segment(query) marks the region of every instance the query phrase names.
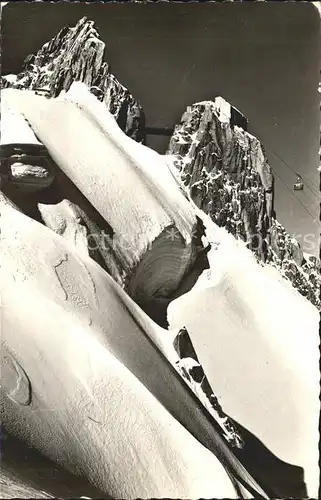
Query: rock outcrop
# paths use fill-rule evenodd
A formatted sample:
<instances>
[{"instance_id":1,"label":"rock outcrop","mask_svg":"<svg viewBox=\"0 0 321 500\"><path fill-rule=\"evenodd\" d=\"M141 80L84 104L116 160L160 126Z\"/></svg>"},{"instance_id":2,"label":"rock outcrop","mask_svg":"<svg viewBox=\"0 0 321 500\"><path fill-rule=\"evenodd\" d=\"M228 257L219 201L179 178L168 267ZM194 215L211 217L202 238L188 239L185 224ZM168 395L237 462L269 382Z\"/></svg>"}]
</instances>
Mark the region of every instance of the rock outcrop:
<instances>
[{"instance_id":1,"label":"rock outcrop","mask_svg":"<svg viewBox=\"0 0 321 500\"><path fill-rule=\"evenodd\" d=\"M52 162L44 146L36 137L30 126L22 115L6 105L8 103L1 101L1 135L0 158L0 186L5 186L10 184L10 189L16 189L20 191L33 193L46 188L51 185L54 179L54 175Z\"/></svg>"},{"instance_id":2,"label":"rock outcrop","mask_svg":"<svg viewBox=\"0 0 321 500\"><path fill-rule=\"evenodd\" d=\"M174 347L179 359L176 363L178 371L191 387L193 391L208 410L218 422L223 432L225 438L233 448L243 448L244 444L243 438L229 417L224 412L219 402L212 389L201 365L186 328L184 326L178 333L174 340Z\"/></svg>"},{"instance_id":3,"label":"rock outcrop","mask_svg":"<svg viewBox=\"0 0 321 500\"><path fill-rule=\"evenodd\" d=\"M50 41L44 44L36 54L29 55L25 60L23 70L17 75L6 75L1 78L2 87L8 87L34 90L49 97L56 97L63 91L68 91L73 81L80 81L86 84L97 97L106 104L107 108L115 117L119 125L127 135L139 142L144 141L144 127L145 121L143 111L139 103L111 72L108 64L104 60L105 46L94 26L93 22L84 17L79 21L75 27L65 27Z\"/></svg>"},{"instance_id":4,"label":"rock outcrop","mask_svg":"<svg viewBox=\"0 0 321 500\"><path fill-rule=\"evenodd\" d=\"M297 241L290 237L276 219L274 208L274 177L263 147L258 139L246 131L247 121L242 114L219 96L213 101L198 102L188 108L175 128L166 153L173 156L173 161L181 179L197 206L207 213L218 226L224 227L237 238L243 239L260 261L269 262L280 270L305 297L319 308L320 304L318 287L321 281L320 276L308 264L303 267L304 261L302 252Z\"/></svg>"},{"instance_id":5,"label":"rock outcrop","mask_svg":"<svg viewBox=\"0 0 321 500\"><path fill-rule=\"evenodd\" d=\"M168 148L168 153L176 157L175 163L180 173L181 178L198 207L208 213L216 224L223 226L234 235L245 240L262 260L266 259L268 231L272 223L273 201L273 175L260 142L253 136L242 129L237 123L242 123L242 120L232 120L231 106L222 99L218 98L213 102L200 102L189 107L182 117L181 122L175 129Z\"/></svg>"},{"instance_id":6,"label":"rock outcrop","mask_svg":"<svg viewBox=\"0 0 321 500\"><path fill-rule=\"evenodd\" d=\"M313 304L320 310L321 305L320 295L321 279L321 274L320 261L316 257L308 258L303 252L297 240L289 235L283 226L274 218L270 231L270 245L267 260L269 264L278 269L285 278L289 280L296 289Z\"/></svg>"},{"instance_id":7,"label":"rock outcrop","mask_svg":"<svg viewBox=\"0 0 321 500\"><path fill-rule=\"evenodd\" d=\"M204 281L184 295L171 302L168 309L168 321L171 329L186 328L203 370L226 414L244 427L260 441L251 451L251 439L243 429L235 425L246 445L240 451L249 457L248 470L259 474L263 484L272 485L276 488L269 498L306 497L298 493L296 481L302 481L302 471L286 471L288 465L302 467L309 496L313 498L317 495L319 476L318 465L319 375L319 358L318 311L275 271L257 261L241 242L213 224L207 224L207 237L213 240L221 235L220 244L209 252L210 272L205 272ZM187 345L183 350L184 358L192 358L193 354ZM262 443L267 450L263 451L261 447Z\"/></svg>"}]
</instances>

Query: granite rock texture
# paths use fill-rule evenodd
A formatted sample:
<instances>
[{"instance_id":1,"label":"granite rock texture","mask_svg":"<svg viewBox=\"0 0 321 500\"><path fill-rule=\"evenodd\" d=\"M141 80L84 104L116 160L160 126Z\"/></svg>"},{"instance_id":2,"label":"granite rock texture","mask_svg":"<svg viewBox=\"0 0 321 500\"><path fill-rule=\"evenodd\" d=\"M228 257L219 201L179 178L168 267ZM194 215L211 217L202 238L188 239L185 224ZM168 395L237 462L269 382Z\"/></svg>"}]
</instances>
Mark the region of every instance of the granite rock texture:
<instances>
[{"instance_id":1,"label":"granite rock texture","mask_svg":"<svg viewBox=\"0 0 321 500\"><path fill-rule=\"evenodd\" d=\"M141 142L145 140L144 133L145 120L143 111L139 103L111 72L110 67L104 60L105 50L105 45L94 26L94 22L84 17L79 21L75 27L65 27L51 40L43 45L36 54L30 54L25 60L23 70L17 75L6 75L1 78L2 87L9 87L34 90L49 97L56 97L63 91L68 91L73 81L80 81L86 84L97 97L106 104L107 108L115 117L119 125L125 133L136 141Z\"/></svg>"},{"instance_id":2,"label":"granite rock texture","mask_svg":"<svg viewBox=\"0 0 321 500\"><path fill-rule=\"evenodd\" d=\"M237 238L243 240L260 261L270 263L279 269L298 291L315 305L320 308L319 293L321 278L316 266L306 261L298 242L290 236L276 218L274 207L274 177L263 146L257 138L247 132L247 120L240 112L221 97L217 97L214 101L199 102L189 106L183 115L180 122L175 128L168 147L167 154L171 155L180 177L196 205L209 215L218 226L224 227Z\"/></svg>"}]
</instances>

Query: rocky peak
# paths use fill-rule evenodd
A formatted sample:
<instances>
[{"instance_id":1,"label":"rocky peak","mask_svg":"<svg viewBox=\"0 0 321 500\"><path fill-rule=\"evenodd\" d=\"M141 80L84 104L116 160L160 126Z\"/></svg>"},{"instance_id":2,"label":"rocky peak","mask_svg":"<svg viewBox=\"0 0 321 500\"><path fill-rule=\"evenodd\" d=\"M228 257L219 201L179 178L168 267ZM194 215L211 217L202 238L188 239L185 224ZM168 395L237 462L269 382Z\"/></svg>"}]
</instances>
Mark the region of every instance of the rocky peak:
<instances>
[{"instance_id":1,"label":"rocky peak","mask_svg":"<svg viewBox=\"0 0 321 500\"><path fill-rule=\"evenodd\" d=\"M246 123L246 118L222 98L217 98L214 102L208 101L197 103L189 107L182 117L180 124L176 126L167 152L177 158L175 164L185 185L198 206L211 216L215 223L226 228L233 234L248 242L262 260L266 260L267 244L259 245L258 236L266 243L268 231L272 223L273 205L273 175L260 142L237 124Z\"/></svg>"},{"instance_id":2,"label":"rocky peak","mask_svg":"<svg viewBox=\"0 0 321 500\"><path fill-rule=\"evenodd\" d=\"M86 84L97 97L106 104L107 108L115 117L119 125L127 135L139 142L144 142L144 129L145 121L143 111L139 103L117 79L111 72L108 64L104 62L105 46L94 26L94 22L84 17L79 21L75 27L65 27L51 40L43 45L37 53L29 55L25 60L22 72L17 75L7 75L2 77L2 87L9 87L34 90L50 97L56 97L63 91L68 91L73 81L80 81Z\"/></svg>"},{"instance_id":3,"label":"rocky peak","mask_svg":"<svg viewBox=\"0 0 321 500\"><path fill-rule=\"evenodd\" d=\"M166 152L174 157L174 163L183 182L197 206L207 213L218 226L224 227L236 237L243 240L260 261L267 262L278 268L285 277L290 280L295 287L314 304L319 307L320 303L318 289L320 285L320 275L311 264L306 262L298 242L287 234L285 229L276 219L274 207L274 177L263 147L259 140L247 131L247 120L244 115L221 97L217 97L214 101L205 101L196 103L188 107L175 129Z\"/></svg>"}]
</instances>

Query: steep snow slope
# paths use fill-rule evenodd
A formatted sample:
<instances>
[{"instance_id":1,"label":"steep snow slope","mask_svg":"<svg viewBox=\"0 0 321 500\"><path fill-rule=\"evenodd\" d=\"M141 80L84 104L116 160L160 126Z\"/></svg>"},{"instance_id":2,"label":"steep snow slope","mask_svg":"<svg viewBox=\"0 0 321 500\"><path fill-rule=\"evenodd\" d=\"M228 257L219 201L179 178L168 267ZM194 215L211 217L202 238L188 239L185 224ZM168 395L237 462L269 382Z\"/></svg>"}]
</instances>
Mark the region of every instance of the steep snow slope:
<instances>
[{"instance_id":1,"label":"steep snow slope","mask_svg":"<svg viewBox=\"0 0 321 500\"><path fill-rule=\"evenodd\" d=\"M47 498L55 498L45 492L37 490L31 486L24 483L12 474L2 469L0 475L0 499L19 498L40 498L38 499Z\"/></svg>"},{"instance_id":2,"label":"steep snow slope","mask_svg":"<svg viewBox=\"0 0 321 500\"><path fill-rule=\"evenodd\" d=\"M246 131L247 123L243 115L220 96L213 101L198 102L188 107L175 128L168 147L168 153L174 161L177 172L197 206L210 216L217 225L225 228L236 237L242 239L258 258L264 262L269 262L277 268L287 280L315 305L320 309L320 298L321 276L319 271L305 261L299 243L287 233L285 228L277 221L274 206L274 177L263 146L257 138Z\"/></svg>"},{"instance_id":3,"label":"steep snow slope","mask_svg":"<svg viewBox=\"0 0 321 500\"><path fill-rule=\"evenodd\" d=\"M184 383L155 345L159 346L169 358L176 359L170 342L172 335L154 324L110 277L94 262L53 232L3 203L1 214L1 232L2 358L2 420L7 430L73 471L87 478L97 487L116 498L156 497L205 498L236 496L232 483L218 459L195 439L192 434L218 456L228 468L255 484L230 452L206 414L199 406Z\"/></svg>"},{"instance_id":4,"label":"steep snow slope","mask_svg":"<svg viewBox=\"0 0 321 500\"><path fill-rule=\"evenodd\" d=\"M92 95L84 84L74 83L68 93L56 99L46 99L31 92L8 89L2 91L3 99L23 113L33 130L48 150L53 159L82 192L113 229L112 249L121 258L125 275L124 283L131 296L136 299L140 297L165 297L175 291L184 275L197 259L198 223L194 211L186 197L180 191L162 156L129 138L122 132L105 106Z\"/></svg>"},{"instance_id":5,"label":"steep snow slope","mask_svg":"<svg viewBox=\"0 0 321 500\"><path fill-rule=\"evenodd\" d=\"M26 498L29 496L33 498L41 498L43 493L55 498L80 498L84 497L91 498L110 498L105 494L95 488L87 481L83 478L72 474L58 465L57 462L50 460L35 449L29 447L24 443L10 434L8 434L2 426L0 435L1 443L1 463L0 494L5 498Z\"/></svg>"},{"instance_id":6,"label":"steep snow slope","mask_svg":"<svg viewBox=\"0 0 321 500\"><path fill-rule=\"evenodd\" d=\"M26 89L59 98L48 100L28 91L2 91L2 141L6 182L24 195L36 191L33 212L52 232L20 214L1 193L1 243L0 262L3 311L2 386L3 420L11 432L113 496L123 498L159 496L192 497L250 495L251 487L262 493L235 456L244 457L249 444L248 427L277 457L304 467L310 495L317 496L317 363L316 312L274 268L258 266L244 247L191 206L182 187L172 174L170 155L163 157L126 137L117 126L137 141L144 140L144 115L138 103L117 80L103 61L104 45L91 22L83 18L75 28L65 28L34 55L27 58L22 74L1 78L4 86ZM220 225L244 239L261 260L270 260L303 294L319 305L315 289L320 280L319 270L305 263L299 246L273 218L273 177L260 141L246 132L246 118L221 98L191 106L176 129L169 150L194 201ZM162 316L170 300L189 290L204 267L205 244L211 241L210 270L203 274L192 291L171 304L169 316L175 329L169 332L157 327L89 257L100 263L151 316L158 306ZM6 495L11 487L18 495L42 494L18 476L5 469L1 484ZM258 460L262 484L274 492L280 492L270 469L262 467L262 449L249 460ZM177 330L186 325L196 349L178 341ZM58 165L53 176L43 152L43 142ZM231 449L221 437L230 429L230 442L246 446ZM200 243L203 227L195 213L207 226L207 239ZM91 250L88 239L95 235L99 248ZM30 212L29 199L18 206ZM235 422L220 410L215 396ZM107 227L108 242L99 240ZM13 144L24 145L18 156ZM291 470L289 482L299 472ZM55 184L43 194L55 176ZM220 421L212 408L221 413Z\"/></svg>"},{"instance_id":7,"label":"steep snow slope","mask_svg":"<svg viewBox=\"0 0 321 500\"><path fill-rule=\"evenodd\" d=\"M209 253L210 271L205 271L195 286L190 292L171 303L169 309L169 322L172 327L186 327L194 344L200 360L218 399L227 413L259 438L270 451L286 462L304 467L309 496L317 497L318 479L318 452L319 378L318 363L319 359L318 311L272 268L259 265L244 244L237 241L223 229L217 226L204 214L208 240L214 245Z\"/></svg>"},{"instance_id":8,"label":"steep snow slope","mask_svg":"<svg viewBox=\"0 0 321 500\"><path fill-rule=\"evenodd\" d=\"M175 292L184 276L194 264L198 257L200 246L199 234L201 229L193 209L183 193L178 188L176 181L168 169L165 159L157 153L127 137L120 129L106 107L93 96L84 84L74 82L69 92L56 99L46 99L31 92L8 89L2 91L4 101L24 114L35 133L46 147L55 162L87 198L112 229L113 235L106 238L111 250L110 257L113 253L118 259L114 267L119 269L119 261L123 270L122 284L133 298L143 305L154 298L160 301ZM102 240L98 246L106 246L106 240ZM154 315L151 307L149 313Z\"/></svg>"},{"instance_id":9,"label":"steep snow slope","mask_svg":"<svg viewBox=\"0 0 321 500\"><path fill-rule=\"evenodd\" d=\"M22 144L32 144L36 145L41 146L41 144L37 139L34 133L29 125L22 115L14 110L8 106L8 102L4 101L1 102L1 121L0 125L1 139L1 145L5 145L17 143Z\"/></svg>"}]
</instances>

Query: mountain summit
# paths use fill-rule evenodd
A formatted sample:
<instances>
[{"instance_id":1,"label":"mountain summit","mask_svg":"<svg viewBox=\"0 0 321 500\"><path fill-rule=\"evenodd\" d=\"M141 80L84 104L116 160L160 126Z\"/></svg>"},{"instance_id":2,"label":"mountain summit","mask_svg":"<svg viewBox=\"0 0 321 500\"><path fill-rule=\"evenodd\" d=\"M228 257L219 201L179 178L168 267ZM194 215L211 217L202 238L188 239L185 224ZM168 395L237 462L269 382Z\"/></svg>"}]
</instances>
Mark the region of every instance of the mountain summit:
<instances>
[{"instance_id":1,"label":"mountain summit","mask_svg":"<svg viewBox=\"0 0 321 500\"><path fill-rule=\"evenodd\" d=\"M104 60L105 54L105 45L94 26L94 22L84 17L73 27L65 27L51 40L43 45L36 54L31 54L25 59L22 71L17 75L7 75L2 77L2 87L9 87L34 90L50 97L57 97L61 91L68 91L73 81L83 81L97 97L106 104L107 108L115 117L119 125L129 137L140 142L144 140L144 126L145 120L143 111L139 103L111 72L110 67Z\"/></svg>"},{"instance_id":2,"label":"mountain summit","mask_svg":"<svg viewBox=\"0 0 321 500\"><path fill-rule=\"evenodd\" d=\"M6 449L2 456L2 486L30 496L36 486L41 497L55 497L66 480L71 498L86 494L106 498L316 498L318 488L319 350L317 296L320 277L316 262L311 260L275 219L273 175L260 141L247 132L247 118L221 97L189 106L171 138L167 154L161 155L144 145L144 113L135 98L118 82L103 59L105 46L91 22L84 18L73 28L66 27L34 55L28 56L21 74L2 76L1 105L0 231L1 311L1 419L6 432ZM21 443L47 459L46 467L39 466L39 456L28 469L20 461ZM56 480L45 483L38 469L52 471ZM56 463L66 472L65 479L56 477ZM18 444L10 452L12 440Z\"/></svg>"},{"instance_id":3,"label":"mountain summit","mask_svg":"<svg viewBox=\"0 0 321 500\"><path fill-rule=\"evenodd\" d=\"M270 264L277 268L285 278L289 280L298 291L316 306L320 307L319 291L321 280L319 263L305 258L298 242L287 233L285 229L277 220L274 207L274 177L264 149L259 140L247 131L247 120L240 112L221 97L217 97L214 101L199 102L187 107L179 123L175 128L168 147L167 154L172 155L179 176L196 205L209 215L215 223L246 243L261 262Z\"/></svg>"}]
</instances>

